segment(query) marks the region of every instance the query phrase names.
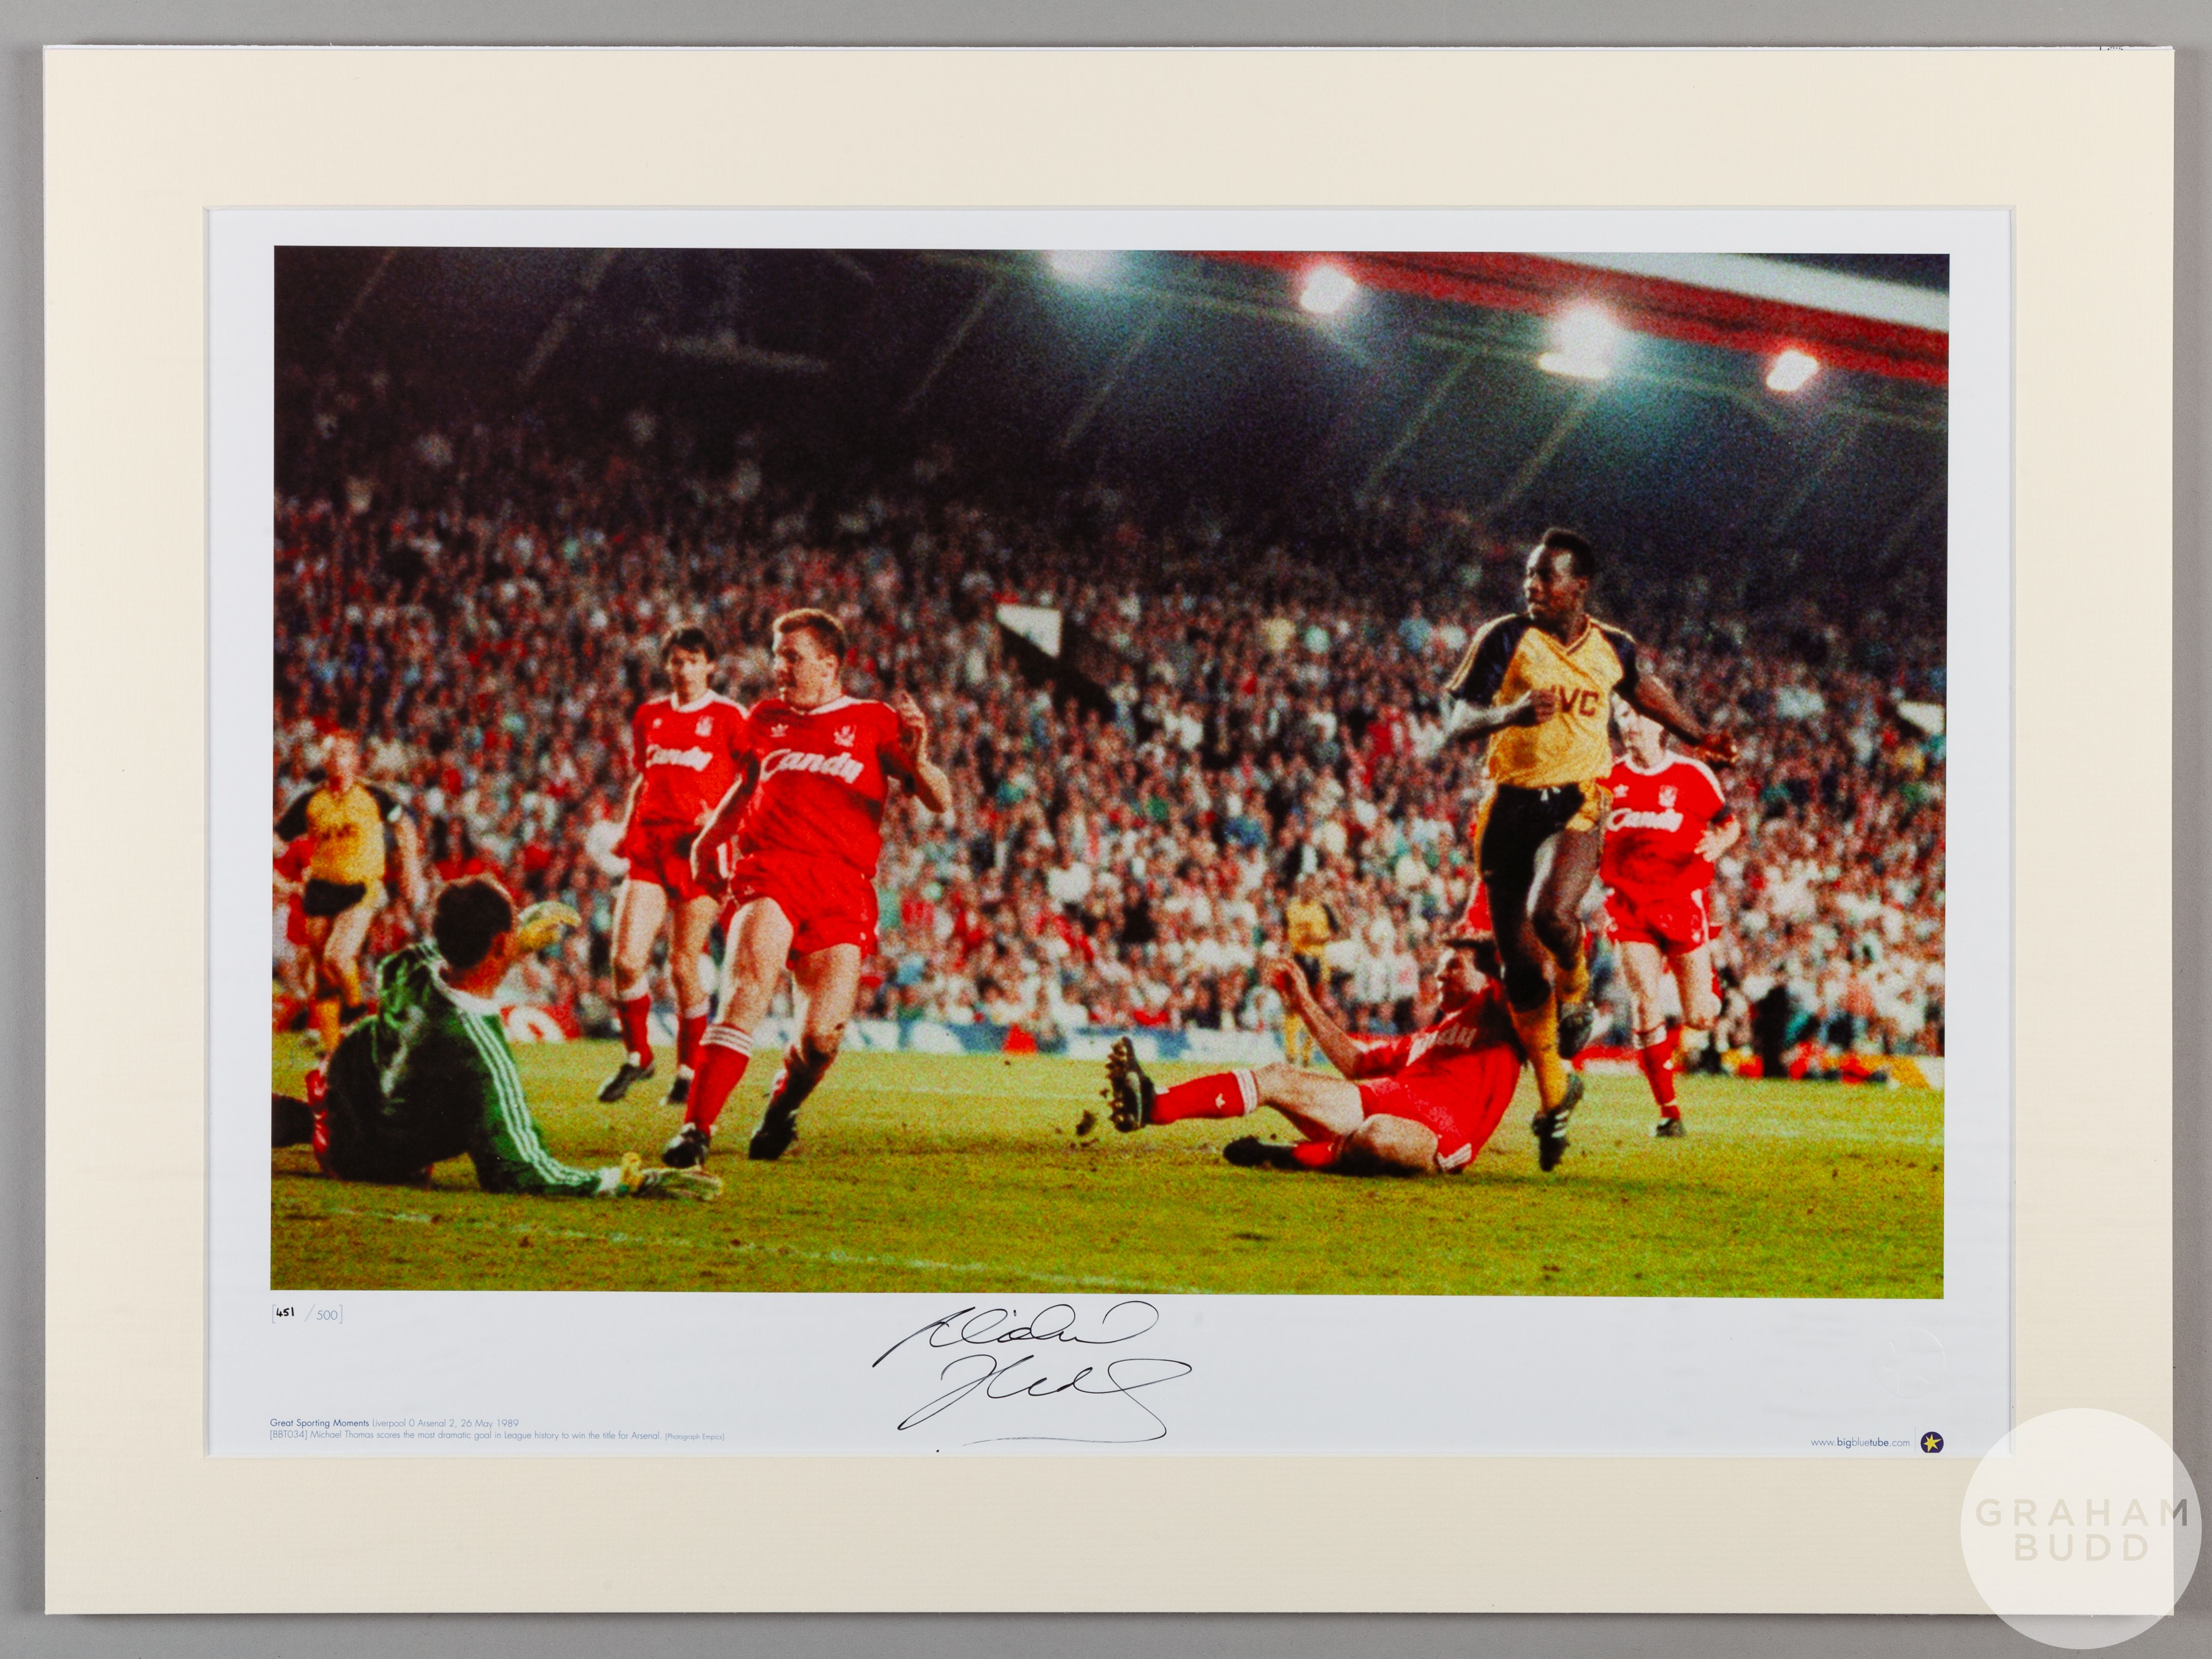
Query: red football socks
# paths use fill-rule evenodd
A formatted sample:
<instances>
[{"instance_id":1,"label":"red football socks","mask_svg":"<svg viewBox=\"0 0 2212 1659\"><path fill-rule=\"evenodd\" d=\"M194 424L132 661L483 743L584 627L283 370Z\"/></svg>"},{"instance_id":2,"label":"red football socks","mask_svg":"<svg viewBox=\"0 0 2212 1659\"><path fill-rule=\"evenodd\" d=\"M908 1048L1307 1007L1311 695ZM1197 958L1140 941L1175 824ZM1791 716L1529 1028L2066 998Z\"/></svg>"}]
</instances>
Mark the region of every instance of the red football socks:
<instances>
[{"instance_id":1,"label":"red football socks","mask_svg":"<svg viewBox=\"0 0 2212 1659\"><path fill-rule=\"evenodd\" d=\"M1210 1074L1175 1085L1156 1096L1149 1121L1162 1125L1188 1119L1224 1119L1246 1115L1258 1106L1256 1085L1252 1070L1242 1069L1234 1072Z\"/></svg>"},{"instance_id":2,"label":"red football socks","mask_svg":"<svg viewBox=\"0 0 2212 1659\"><path fill-rule=\"evenodd\" d=\"M650 1066L653 1057L650 1028L651 999L649 994L641 994L635 997L617 1000L616 1006L627 1057L631 1063L641 1066Z\"/></svg>"},{"instance_id":3,"label":"red football socks","mask_svg":"<svg viewBox=\"0 0 2212 1659\"><path fill-rule=\"evenodd\" d=\"M1638 1061L1663 1116L1678 1116L1673 1061L1673 1043L1663 1035L1659 1040L1638 1050Z\"/></svg>"},{"instance_id":4,"label":"red football socks","mask_svg":"<svg viewBox=\"0 0 2212 1659\"><path fill-rule=\"evenodd\" d=\"M708 1005L702 1004L696 1011L680 1012L678 1030L676 1062L678 1072L695 1072L697 1065L697 1052L700 1042L708 1025Z\"/></svg>"},{"instance_id":5,"label":"red football socks","mask_svg":"<svg viewBox=\"0 0 2212 1659\"><path fill-rule=\"evenodd\" d=\"M1293 1158L1304 1168L1319 1170L1334 1168L1340 1162L1345 1138L1339 1136L1304 1141L1294 1145L1291 1149Z\"/></svg>"},{"instance_id":6,"label":"red football socks","mask_svg":"<svg viewBox=\"0 0 2212 1659\"><path fill-rule=\"evenodd\" d=\"M728 1025L713 1025L702 1038L684 1121L710 1134L727 1098L744 1076L751 1050L751 1035Z\"/></svg>"}]
</instances>

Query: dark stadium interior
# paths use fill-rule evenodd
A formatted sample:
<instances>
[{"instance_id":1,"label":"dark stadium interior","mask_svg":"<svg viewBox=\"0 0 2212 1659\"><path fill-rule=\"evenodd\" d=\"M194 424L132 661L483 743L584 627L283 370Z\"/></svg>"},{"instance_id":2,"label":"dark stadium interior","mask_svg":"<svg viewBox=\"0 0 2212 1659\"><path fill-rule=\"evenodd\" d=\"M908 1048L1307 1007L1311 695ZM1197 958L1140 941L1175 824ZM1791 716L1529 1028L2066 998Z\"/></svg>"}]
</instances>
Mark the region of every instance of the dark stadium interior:
<instances>
[{"instance_id":1,"label":"dark stadium interior","mask_svg":"<svg viewBox=\"0 0 2212 1659\"><path fill-rule=\"evenodd\" d=\"M1026 478L1113 476L1201 498L1250 520L1335 511L1347 498L1382 489L1473 506L1513 525L1570 522L1590 534L1640 581L1689 574L1793 589L1808 576L1857 600L1871 587L1931 622L1941 618L1946 403L1940 388L1839 372L1787 401L1759 388L1763 363L1738 352L1647 337L1602 396L1536 369L1543 320L1383 293L1364 295L1356 316L1322 322L1301 313L1278 273L1172 254L1123 254L1110 279L1058 281L1030 254L896 252L331 249L289 250L277 296L280 361L289 370L374 363L444 383L443 391L495 407L524 395L590 429L642 403L668 413L704 472L725 468L738 434L755 428L829 475L896 462L927 440L951 439L969 462ZM1532 457L1585 398L1589 405L1534 476L1514 488ZM1928 260L1881 261L1887 274L1928 281Z\"/></svg>"},{"instance_id":2,"label":"dark stadium interior","mask_svg":"<svg viewBox=\"0 0 2212 1659\"><path fill-rule=\"evenodd\" d=\"M964 805L950 825L898 817L884 857L882 1013L1026 1024L1267 1023L1277 1016L1249 975L1253 935L1279 933L1285 874L1317 866L1333 882L1348 941L1338 1003L1370 1028L1409 1017L1407 975L1463 890L1476 758L1436 749L1435 695L1468 627L1516 604L1519 551L1548 522L1582 528L1607 562L1594 609L1638 633L1686 703L1745 742L1729 789L1753 832L1716 884L1735 1041L1753 1046L1752 1004L1784 1008L1805 1066L1832 1068L1850 1048L1941 1054L1946 394L1925 378L1826 368L1800 392L1776 395L1751 352L1639 332L1602 382L1543 372L1544 316L1365 289L1340 317L1309 314L1282 270L1195 254L1133 253L1062 269L1039 254L1000 252L380 249L286 249L277 267L279 791L306 775L314 722L361 726L385 775L409 790L442 867L496 866L532 892L568 894L595 924L535 994L597 1018L612 880L590 840L628 784L622 733L672 622L700 620L723 642L727 690L760 696L764 623L787 605L828 603L857 630L856 691L906 684L924 695ZM1943 285L1942 260L1853 255L1810 262L1919 289ZM1006 601L1061 611L1070 641L1054 661L995 624Z\"/></svg>"}]
</instances>

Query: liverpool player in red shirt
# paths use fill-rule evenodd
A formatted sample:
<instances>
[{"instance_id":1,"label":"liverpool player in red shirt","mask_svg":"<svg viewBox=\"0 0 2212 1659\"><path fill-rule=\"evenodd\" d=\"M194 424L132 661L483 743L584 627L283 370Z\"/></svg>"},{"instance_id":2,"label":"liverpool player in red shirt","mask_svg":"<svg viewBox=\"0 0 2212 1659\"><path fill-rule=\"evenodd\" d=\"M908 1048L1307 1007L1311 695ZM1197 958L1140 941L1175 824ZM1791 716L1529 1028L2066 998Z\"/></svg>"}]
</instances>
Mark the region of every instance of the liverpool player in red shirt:
<instances>
[{"instance_id":1,"label":"liverpool player in red shirt","mask_svg":"<svg viewBox=\"0 0 2212 1659\"><path fill-rule=\"evenodd\" d=\"M1669 970L1676 981L1685 1030L1710 1031L1719 1012L1710 950L1711 932L1705 899L1716 860L1741 836L1741 827L1712 771L1701 761L1670 752L1663 727L1624 705L1615 707L1626 751L1606 780L1611 793L1600 873L1606 890L1607 930L1619 951L1631 998L1633 1042L1662 1116L1654 1133L1663 1139L1684 1134L1661 993Z\"/></svg>"},{"instance_id":2,"label":"liverpool player in red shirt","mask_svg":"<svg viewBox=\"0 0 2212 1659\"><path fill-rule=\"evenodd\" d=\"M876 949L875 880L889 783L897 778L933 812L948 811L952 796L947 775L928 758L927 719L909 693L890 704L846 696L841 681L848 641L836 619L819 610L794 610L774 623L774 693L749 714L745 769L692 845L694 875L708 881L718 850L734 837L738 853L728 880L729 926L721 1009L705 1037L684 1125L662 1153L671 1167L694 1167L705 1161L719 1112L749 1065L753 1032L788 965L805 1009L799 1037L787 1050L747 1152L757 1161L778 1158L796 1137L796 1113L834 1060L855 1005L864 960Z\"/></svg>"},{"instance_id":3,"label":"liverpool player in red shirt","mask_svg":"<svg viewBox=\"0 0 2212 1659\"><path fill-rule=\"evenodd\" d=\"M671 923L668 963L678 1016L676 1071L668 1098L680 1104L686 1099L711 1002L700 965L720 903L713 890L694 877L690 854L693 838L735 781L744 742L744 713L738 704L708 689L715 655L705 631L689 626L671 632L663 645L663 659L672 695L643 703L633 720L633 762L636 773L628 799L623 833L616 850L630 866L617 900L611 953L617 1004L625 1049L623 1060L598 1091L601 1102L620 1101L631 1085L652 1074L650 960L665 921Z\"/></svg>"},{"instance_id":4,"label":"liverpool player in red shirt","mask_svg":"<svg viewBox=\"0 0 2212 1659\"><path fill-rule=\"evenodd\" d=\"M1115 1127L1121 1132L1188 1120L1238 1117L1268 1105L1282 1114L1304 1138L1295 1146L1246 1137L1224 1146L1224 1156L1241 1166L1334 1170L1347 1174L1453 1174L1467 1165L1493 1133L1513 1096L1523 1060L1498 974L1496 948L1486 898L1479 887L1437 969L1440 1017L1421 1030L1389 1039L1354 1038L1329 1019L1294 962L1277 958L1267 969L1268 977L1343 1077L1326 1078L1284 1063L1206 1075L1162 1091L1145 1074L1127 1037L1116 1042L1108 1058L1108 1092Z\"/></svg>"}]
</instances>

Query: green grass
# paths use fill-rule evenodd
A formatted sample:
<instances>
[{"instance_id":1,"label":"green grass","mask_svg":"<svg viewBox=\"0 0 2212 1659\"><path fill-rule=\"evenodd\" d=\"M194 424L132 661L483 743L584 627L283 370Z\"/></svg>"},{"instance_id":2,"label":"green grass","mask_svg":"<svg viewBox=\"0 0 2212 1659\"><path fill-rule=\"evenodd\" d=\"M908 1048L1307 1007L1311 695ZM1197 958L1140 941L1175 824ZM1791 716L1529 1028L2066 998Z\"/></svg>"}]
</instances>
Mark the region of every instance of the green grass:
<instances>
[{"instance_id":1,"label":"green grass","mask_svg":"<svg viewBox=\"0 0 2212 1659\"><path fill-rule=\"evenodd\" d=\"M1237 1170L1219 1159L1220 1145L1254 1128L1285 1139L1282 1120L1180 1125L1133 1135L1074 1133L1079 1115L1098 1104L1099 1066L1053 1058L848 1054L805 1109L801 1141L780 1164L750 1164L742 1152L775 1066L757 1065L724 1118L723 1199L710 1204L539 1200L481 1194L465 1158L440 1165L428 1188L347 1184L321 1176L304 1147L274 1153L271 1288L1026 1292L1030 1291L1939 1297L1942 1292L1942 1096L1929 1092L1692 1078L1682 1085L1689 1138L1655 1142L1642 1079L1593 1077L1562 1168L1547 1177L1534 1164L1528 1083L1490 1146L1458 1177L1388 1182ZM555 1154L576 1165L604 1165L634 1148L652 1158L679 1120L656 1079L616 1108L592 1097L617 1055L613 1043L520 1048L516 1056L539 1122ZM290 1038L277 1044L276 1085L295 1090L308 1055ZM1165 1082L1205 1068L1161 1066Z\"/></svg>"}]
</instances>

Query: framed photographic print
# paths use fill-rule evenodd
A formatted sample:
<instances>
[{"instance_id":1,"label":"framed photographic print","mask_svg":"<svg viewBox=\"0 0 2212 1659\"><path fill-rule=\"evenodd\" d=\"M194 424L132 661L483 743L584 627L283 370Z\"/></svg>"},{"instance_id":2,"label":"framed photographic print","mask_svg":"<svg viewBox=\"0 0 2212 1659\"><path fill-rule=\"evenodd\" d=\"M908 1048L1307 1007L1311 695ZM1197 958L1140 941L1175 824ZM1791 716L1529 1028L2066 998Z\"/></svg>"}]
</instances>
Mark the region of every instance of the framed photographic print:
<instances>
[{"instance_id":1,"label":"framed photographic print","mask_svg":"<svg viewBox=\"0 0 2212 1659\"><path fill-rule=\"evenodd\" d=\"M2159 54L100 52L49 57L52 753L79 753L118 719L177 824L131 894L105 880L127 833L74 770L54 777L55 975L86 973L127 908L143 949L205 989L149 1012L145 1086L106 1110L142 1152L126 1181L52 1135L49 1597L56 1608L598 1607L647 1565L701 1607L1847 1608L1978 1611L1955 1540L1973 1463L2026 1415L2089 1403L2168 1427L2165 1085L2113 1098L2069 1007L2081 949L2100 948L2136 1009L2164 1010L2163 647L2100 653L2130 722L2098 723L2044 671L2165 570L2170 58ZM2144 781L2094 913L2057 938L2066 836L2041 811L2086 753ZM404 1514L404 1559L281 1572L252 1541ZM1206 1542L1294 1511L1350 1537L1325 1583L1286 1559L1224 1567ZM1141 1513L1158 1570L1102 1582L1075 1543ZM2094 343L2070 325L2070 275L2094 244L2109 289ZM1594 113L1537 145L1526 118L1570 72ZM1342 153L1279 143L1324 99L1352 135ZM1873 149L1822 117L1873 101L1900 113ZM53 1000L53 1052L98 1042L91 1010ZM827 106L867 145L781 143ZM94 666L119 652L175 694L151 702ZM2066 167L2039 111L2064 85ZM185 104L165 154L129 146ZM1571 1574L1543 1545L1577 1515ZM1141 95L1158 126L1099 125ZM1696 1557L1652 1554L1661 1516Z\"/></svg>"},{"instance_id":2,"label":"framed photographic print","mask_svg":"<svg viewBox=\"0 0 2212 1659\"><path fill-rule=\"evenodd\" d=\"M261 885L275 823L281 915L216 946L219 1022L272 1033L273 1170L258 1106L215 1119L211 1447L222 1452L1070 1450L1921 1455L1923 1434L1977 1455L2008 1423L2006 1060L1998 970L2005 955L2006 611L2007 568L2004 221L1983 215L1350 215L214 216L214 696L218 890ZM621 1341L575 1354L576 1295L621 1293ZM510 910L578 918L535 953L489 945Z\"/></svg>"}]
</instances>

